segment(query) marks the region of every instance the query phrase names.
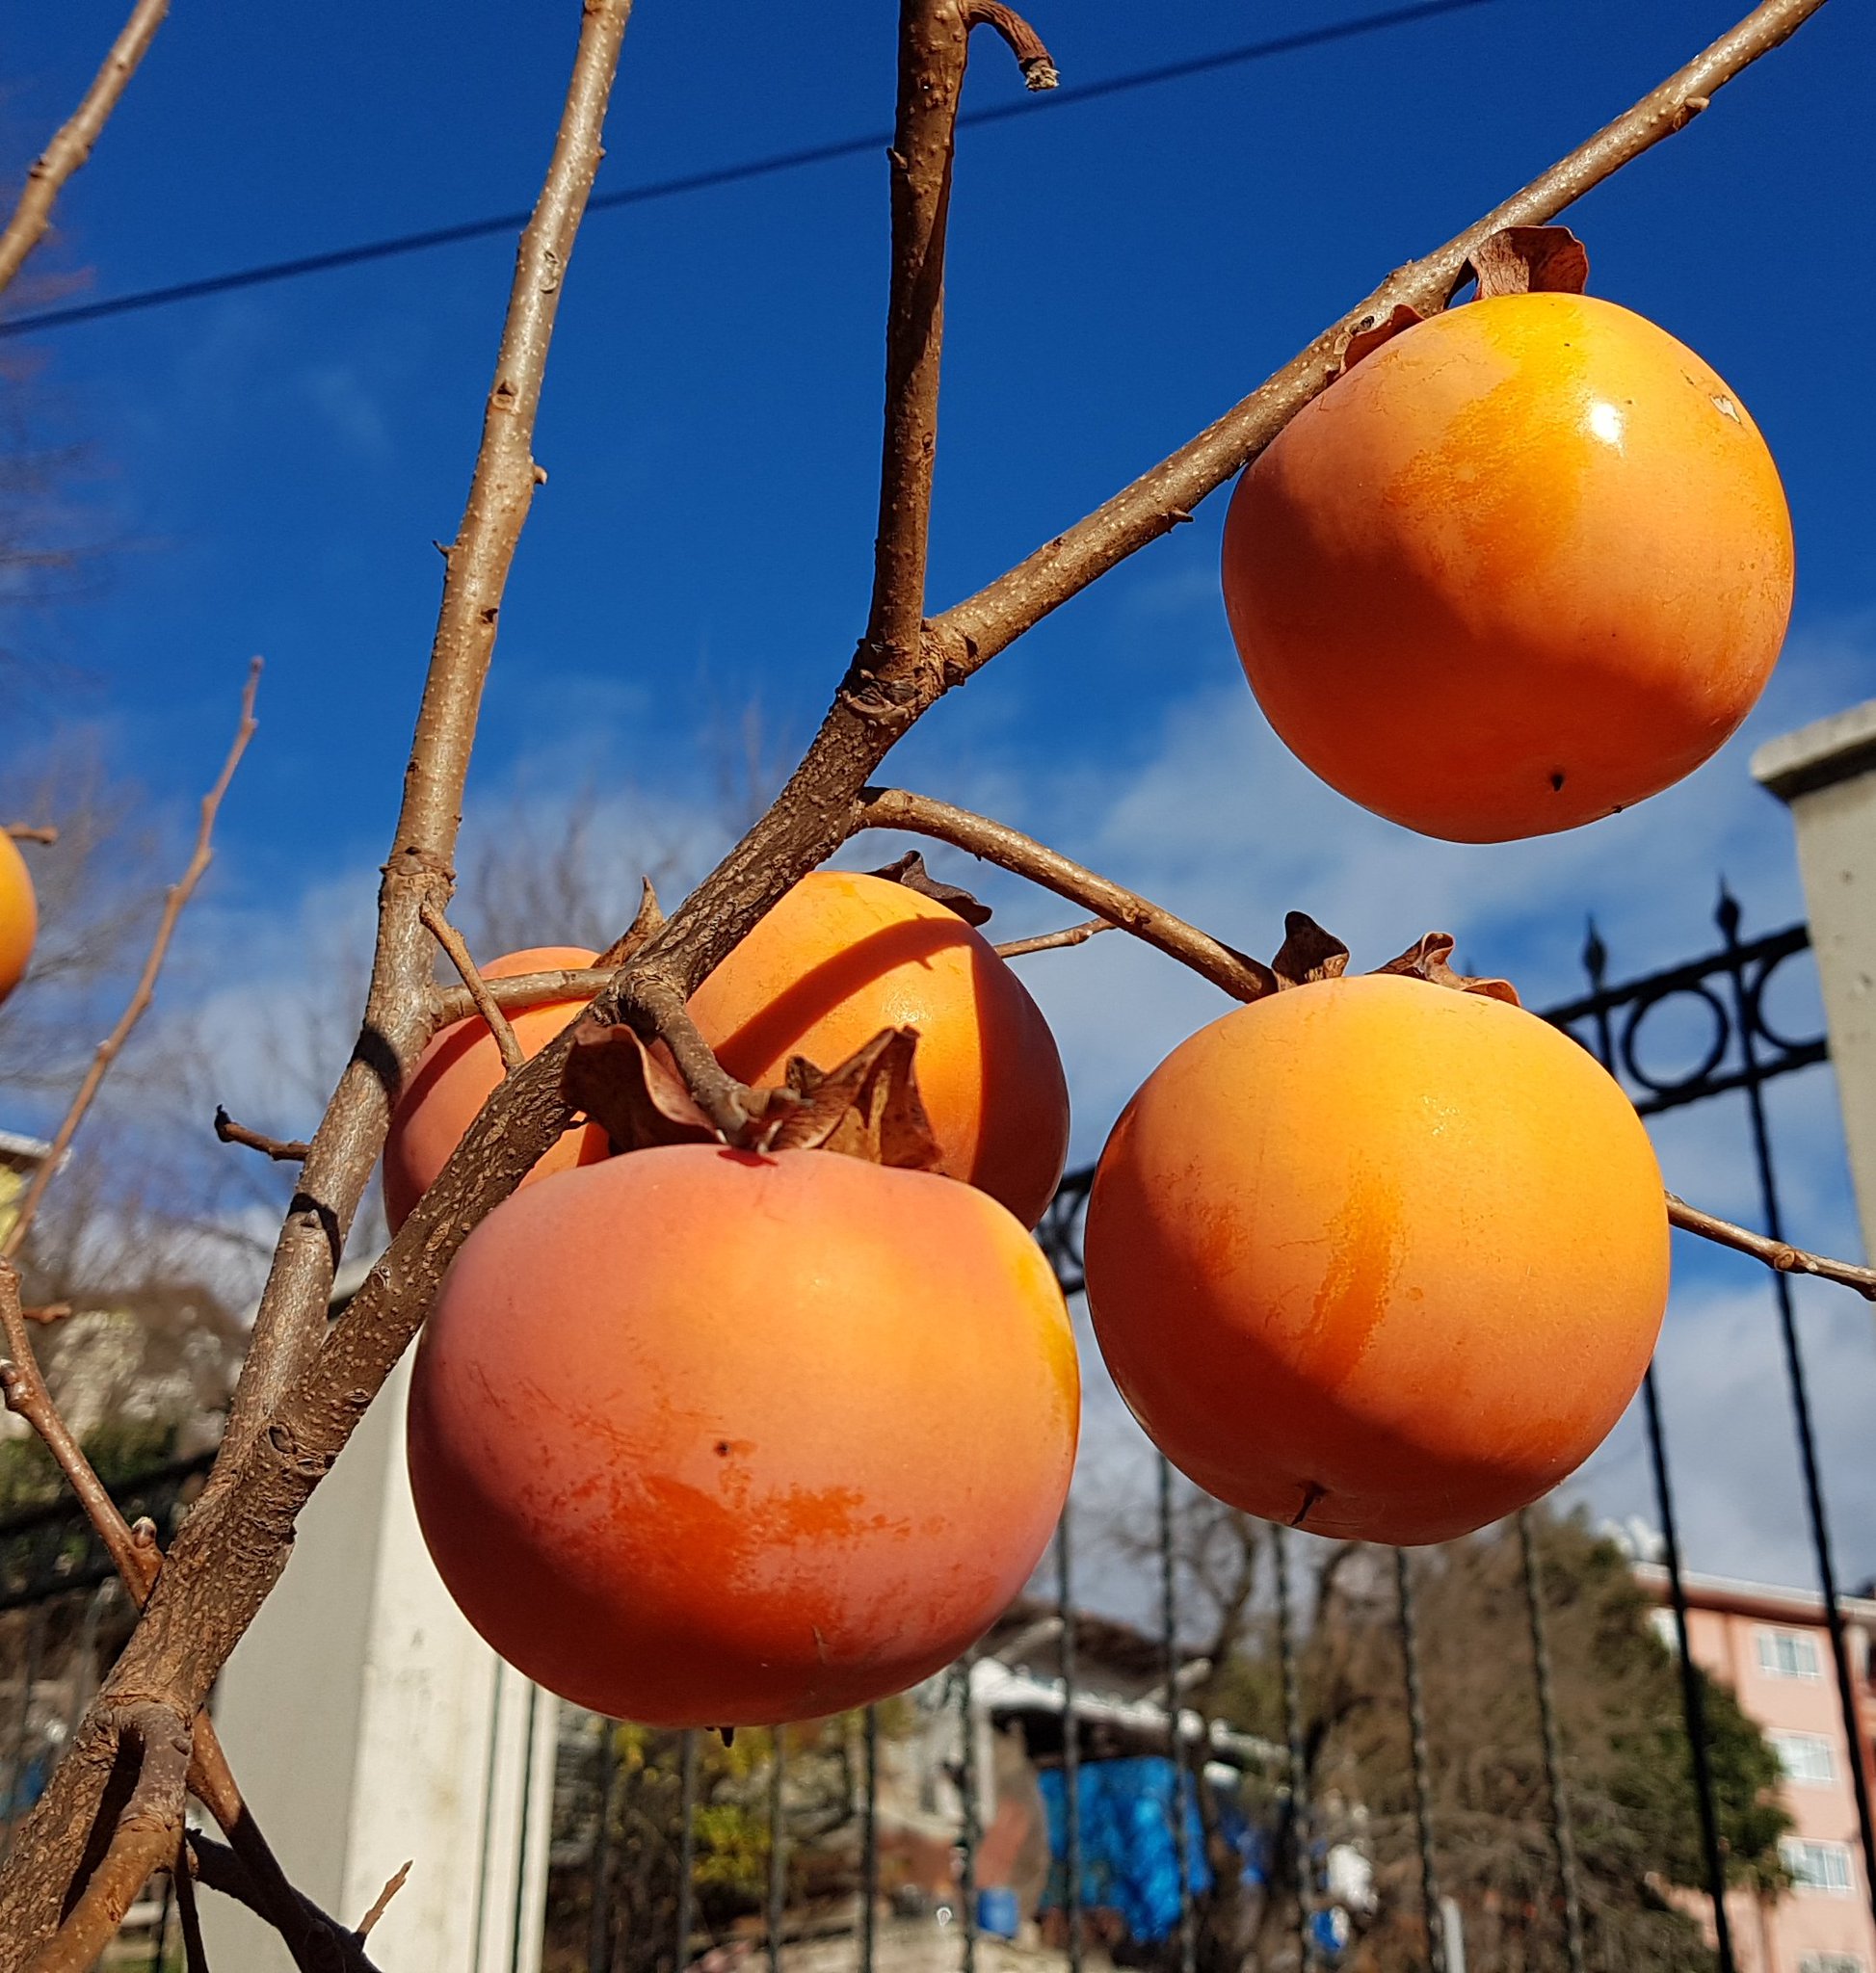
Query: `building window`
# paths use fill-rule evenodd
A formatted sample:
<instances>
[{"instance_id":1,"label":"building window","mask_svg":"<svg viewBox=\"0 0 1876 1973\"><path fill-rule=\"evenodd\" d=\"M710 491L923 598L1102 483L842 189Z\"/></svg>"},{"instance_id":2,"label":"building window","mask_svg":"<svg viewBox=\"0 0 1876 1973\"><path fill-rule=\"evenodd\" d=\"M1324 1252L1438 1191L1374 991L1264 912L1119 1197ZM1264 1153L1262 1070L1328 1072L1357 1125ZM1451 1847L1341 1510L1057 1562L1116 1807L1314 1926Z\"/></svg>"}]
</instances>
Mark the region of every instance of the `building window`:
<instances>
[{"instance_id":1,"label":"building window","mask_svg":"<svg viewBox=\"0 0 1876 1973\"><path fill-rule=\"evenodd\" d=\"M1785 1837L1780 1844L1781 1860L1799 1888L1847 1895L1853 1888L1850 1853L1846 1844Z\"/></svg>"},{"instance_id":2,"label":"building window","mask_svg":"<svg viewBox=\"0 0 1876 1973\"><path fill-rule=\"evenodd\" d=\"M1838 1952L1817 1952L1801 1955L1798 1963L1798 1973L1865 1973L1864 1962L1857 1954Z\"/></svg>"},{"instance_id":3,"label":"building window","mask_svg":"<svg viewBox=\"0 0 1876 1973\"><path fill-rule=\"evenodd\" d=\"M1759 1669L1769 1676L1814 1679L1821 1675L1815 1640L1808 1633L1761 1628L1757 1635Z\"/></svg>"},{"instance_id":4,"label":"building window","mask_svg":"<svg viewBox=\"0 0 1876 1973\"><path fill-rule=\"evenodd\" d=\"M1827 1784L1836 1780L1836 1767L1832 1743L1827 1736L1806 1732L1774 1730L1768 1737L1779 1757L1786 1778L1794 1782L1813 1784Z\"/></svg>"}]
</instances>

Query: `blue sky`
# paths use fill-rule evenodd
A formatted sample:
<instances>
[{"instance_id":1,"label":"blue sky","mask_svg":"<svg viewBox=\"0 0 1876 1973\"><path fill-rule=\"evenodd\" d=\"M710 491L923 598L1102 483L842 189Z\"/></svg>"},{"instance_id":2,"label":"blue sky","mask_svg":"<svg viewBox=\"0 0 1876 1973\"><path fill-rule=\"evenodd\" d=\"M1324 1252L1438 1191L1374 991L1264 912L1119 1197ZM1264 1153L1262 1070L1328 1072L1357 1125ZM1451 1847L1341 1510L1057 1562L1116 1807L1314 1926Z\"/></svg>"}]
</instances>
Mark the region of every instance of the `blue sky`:
<instances>
[{"instance_id":1,"label":"blue sky","mask_svg":"<svg viewBox=\"0 0 1876 1973\"><path fill-rule=\"evenodd\" d=\"M1786 661L1747 734L1681 790L1574 836L1494 852L1428 844L1347 807L1281 754L1243 691L1216 593L1221 500L1043 627L925 723L893 773L1031 828L1255 950L1274 946L1289 904L1334 922L1371 964L1431 924L1449 925L1475 968L1518 976L1535 1003L1572 991L1585 914L1599 915L1624 972L1704 947L1722 867L1761 928L1801 911L1785 818L1746 777L1750 743L1876 691L1875 399L1860 379L1876 273L1847 243L1876 146L1850 82L1876 67L1876 16L1845 0L1722 94L1709 114L1577 208L1596 291L1651 314L1716 365L1758 419L1785 474L1800 543L1798 607ZM0 344L35 365L27 406L44 437L83 448L75 525L110 546L76 599L8 622L6 645L57 681L15 691L0 732L0 772L82 722L165 817L181 818L221 757L248 654L266 654L262 736L225 814L219 868L182 958L230 1028L344 930L357 935L387 837L442 570L433 546L460 515L513 255L499 239ZM1445 18L967 132L958 174L931 602L938 608L977 586L1187 437L1401 261L1447 237L1728 26L1739 0L1493 0ZM470 798L471 827L527 802L550 829L566 789L607 789L622 884L651 807L676 815L702 857L717 834L711 768L696 743L704 709L759 700L776 735L806 738L861 626L870 564L885 249L885 163L872 155L593 218L572 265L536 449L549 471L511 585ZM67 192L44 269L107 296L527 204L539 185L578 10L477 1L288 10L181 0L88 169ZM865 132L890 122L893 9L843 0L812 11L645 1L628 36L602 190ZM1112 938L1028 962L1077 1088L1077 1153L1092 1154L1123 1095L1216 998ZM1070 85L1359 14L1358 0L1188 0L1177 8L1039 0L1033 13ZM15 172L76 98L119 21L119 0L14 5L0 56L0 165ZM1826 1075L1788 1101L1793 1230L1821 1244L1855 1247ZM1689 1255L1684 1328L1689 1380L1756 1358L1717 1340L1751 1273ZM1672 1174L1717 1206L1751 1207L1728 1118L1662 1141ZM1866 1328L1821 1315L1817 1333L1864 1408L1876 1373ZM1013 67L988 44L972 63L971 106L1020 102ZM1714 1564L1771 1568L1784 1536L1728 1550L1740 1514L1714 1510ZM993 883L1012 936L1060 914ZM1876 1486L1844 1544L1876 1569Z\"/></svg>"}]
</instances>

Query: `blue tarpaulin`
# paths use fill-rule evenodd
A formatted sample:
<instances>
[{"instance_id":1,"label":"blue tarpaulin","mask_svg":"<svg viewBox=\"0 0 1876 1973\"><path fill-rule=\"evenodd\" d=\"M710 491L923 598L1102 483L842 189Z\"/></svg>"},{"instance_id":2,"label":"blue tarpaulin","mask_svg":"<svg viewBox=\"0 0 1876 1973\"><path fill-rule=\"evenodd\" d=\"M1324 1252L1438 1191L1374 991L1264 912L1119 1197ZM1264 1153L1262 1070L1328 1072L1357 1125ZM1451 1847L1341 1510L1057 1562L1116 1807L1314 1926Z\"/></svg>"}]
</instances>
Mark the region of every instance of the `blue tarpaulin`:
<instances>
[{"instance_id":1,"label":"blue tarpaulin","mask_svg":"<svg viewBox=\"0 0 1876 1973\"><path fill-rule=\"evenodd\" d=\"M1151 1944L1172 1935L1179 1919L1179 1857L1173 1816L1175 1770L1167 1757L1135 1758L1083 1763L1078 1771L1083 1907L1108 1907L1120 1913L1135 1941ZM1066 1904L1066 1789L1060 1769L1046 1769L1038 1777L1047 1817L1051 1868L1043 1908ZM1186 1825L1189 1886L1195 1896L1208 1890L1212 1881L1190 1775L1184 1775L1179 1792Z\"/></svg>"}]
</instances>

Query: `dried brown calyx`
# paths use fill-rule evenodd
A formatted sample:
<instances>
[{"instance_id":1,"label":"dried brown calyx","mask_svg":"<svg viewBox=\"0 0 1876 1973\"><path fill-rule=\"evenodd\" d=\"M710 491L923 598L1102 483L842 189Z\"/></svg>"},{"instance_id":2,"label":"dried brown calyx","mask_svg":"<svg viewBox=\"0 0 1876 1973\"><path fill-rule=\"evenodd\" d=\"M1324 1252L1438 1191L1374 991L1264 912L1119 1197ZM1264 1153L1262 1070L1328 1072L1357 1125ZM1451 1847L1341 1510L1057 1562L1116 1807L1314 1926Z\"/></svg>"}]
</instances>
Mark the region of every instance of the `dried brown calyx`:
<instances>
[{"instance_id":1,"label":"dried brown calyx","mask_svg":"<svg viewBox=\"0 0 1876 1973\"><path fill-rule=\"evenodd\" d=\"M1345 974L1350 955L1346 945L1305 913L1293 911L1285 915L1285 940L1269 967L1279 991L1340 978ZM1515 1006L1521 1005L1516 988L1505 979L1463 975L1449 964L1456 942L1450 934L1430 931L1404 952L1374 970L1375 974L1407 976L1454 990L1477 994Z\"/></svg>"},{"instance_id":2,"label":"dried brown calyx","mask_svg":"<svg viewBox=\"0 0 1876 1973\"><path fill-rule=\"evenodd\" d=\"M992 916L992 909L965 889L935 878L929 871L920 853L910 852L891 862L867 874L894 882L940 904L973 927L981 926Z\"/></svg>"},{"instance_id":3,"label":"dried brown calyx","mask_svg":"<svg viewBox=\"0 0 1876 1973\"><path fill-rule=\"evenodd\" d=\"M802 1056L791 1059L784 1087L748 1092L751 1121L741 1147L760 1152L819 1148L899 1169L932 1170L941 1157L916 1085L914 1029L885 1029L833 1069L825 1071ZM606 1131L619 1154L667 1145L727 1142L697 1102L662 1046L649 1044L623 1023L578 1033L569 1054L562 1087L568 1102Z\"/></svg>"},{"instance_id":4,"label":"dried brown calyx","mask_svg":"<svg viewBox=\"0 0 1876 1973\"><path fill-rule=\"evenodd\" d=\"M1559 225L1521 225L1503 228L1486 237L1472 252L1467 265L1475 281L1478 300L1538 292L1585 293L1589 269L1587 249L1569 227ZM1398 303L1384 321L1366 323L1347 334L1337 352L1338 371L1344 373L1400 333L1426 319L1418 309Z\"/></svg>"}]
</instances>

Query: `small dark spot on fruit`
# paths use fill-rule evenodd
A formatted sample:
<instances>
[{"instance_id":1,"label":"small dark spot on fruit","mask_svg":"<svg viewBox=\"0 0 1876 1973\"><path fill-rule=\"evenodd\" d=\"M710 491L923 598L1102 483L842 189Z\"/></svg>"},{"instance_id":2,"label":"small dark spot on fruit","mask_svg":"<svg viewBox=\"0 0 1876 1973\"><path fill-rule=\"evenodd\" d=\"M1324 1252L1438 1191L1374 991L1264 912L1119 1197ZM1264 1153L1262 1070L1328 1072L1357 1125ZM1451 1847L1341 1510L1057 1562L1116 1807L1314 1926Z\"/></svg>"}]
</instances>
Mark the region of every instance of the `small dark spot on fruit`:
<instances>
[{"instance_id":1,"label":"small dark spot on fruit","mask_svg":"<svg viewBox=\"0 0 1876 1973\"><path fill-rule=\"evenodd\" d=\"M726 1457L731 1452L731 1443L726 1439L720 1439L715 1443L714 1450L717 1455Z\"/></svg>"},{"instance_id":2,"label":"small dark spot on fruit","mask_svg":"<svg viewBox=\"0 0 1876 1973\"><path fill-rule=\"evenodd\" d=\"M1566 776L1563 770L1553 770L1549 776L1550 785L1553 791L1561 791L1565 785Z\"/></svg>"}]
</instances>

